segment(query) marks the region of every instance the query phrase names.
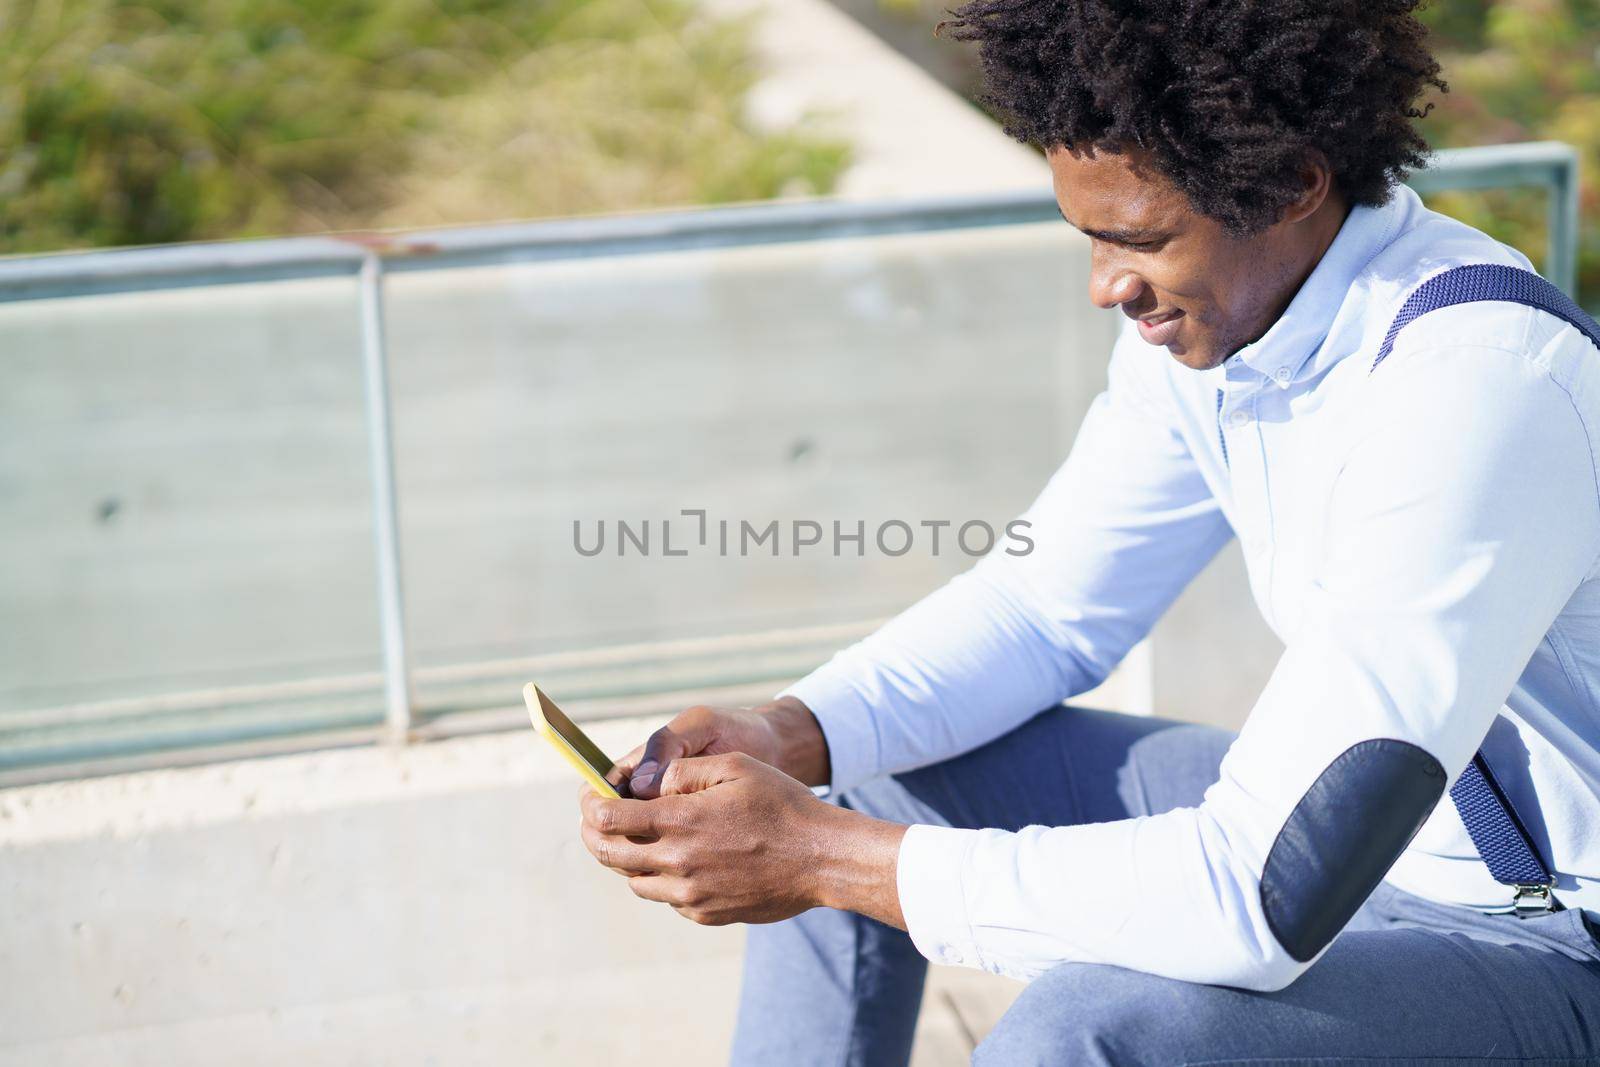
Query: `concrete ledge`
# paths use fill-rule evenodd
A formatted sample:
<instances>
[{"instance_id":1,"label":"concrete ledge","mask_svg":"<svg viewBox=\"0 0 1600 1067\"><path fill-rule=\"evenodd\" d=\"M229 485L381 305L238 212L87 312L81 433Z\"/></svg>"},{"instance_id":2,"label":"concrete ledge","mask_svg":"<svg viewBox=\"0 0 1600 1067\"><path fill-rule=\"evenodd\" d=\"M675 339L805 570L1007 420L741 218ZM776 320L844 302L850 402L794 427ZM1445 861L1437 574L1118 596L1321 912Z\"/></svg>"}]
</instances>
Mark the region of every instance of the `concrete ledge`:
<instances>
[{"instance_id":1,"label":"concrete ledge","mask_svg":"<svg viewBox=\"0 0 1600 1067\"><path fill-rule=\"evenodd\" d=\"M728 1032L734 1005L725 997L702 998L697 990L728 987L737 966L740 932L697 928L664 909L638 906L622 882L590 862L574 832L576 783L529 731L392 750L348 750L30 787L0 793L0 868L5 874L0 920L0 968L9 991L0 1013L0 1063L211 1063L225 1047L230 1062L528 1062L574 1062L626 1053L635 1037L610 1025L620 1006L667 1038L703 1052ZM599 742L617 752L638 741L657 720L624 720L596 728ZM695 981L664 980L663 974L686 968Z\"/></svg>"},{"instance_id":2,"label":"concrete ledge","mask_svg":"<svg viewBox=\"0 0 1600 1067\"><path fill-rule=\"evenodd\" d=\"M718 1062L731 1032L742 932L693 926L662 907L638 903L620 879L594 865L576 836L575 776L528 730L394 748L356 748L0 790L0 1018L0 1065L173 1064L245 1063L462 1063L595 1061L635 1054L639 1033L653 1034L654 1064ZM1003 1010L1014 988L984 975L963 976L931 984L918 1065L948 1062ZM666 718L651 716L592 724L591 735L610 753L626 752ZM1081 702L1124 708L1145 680L1126 669Z\"/></svg>"}]
</instances>

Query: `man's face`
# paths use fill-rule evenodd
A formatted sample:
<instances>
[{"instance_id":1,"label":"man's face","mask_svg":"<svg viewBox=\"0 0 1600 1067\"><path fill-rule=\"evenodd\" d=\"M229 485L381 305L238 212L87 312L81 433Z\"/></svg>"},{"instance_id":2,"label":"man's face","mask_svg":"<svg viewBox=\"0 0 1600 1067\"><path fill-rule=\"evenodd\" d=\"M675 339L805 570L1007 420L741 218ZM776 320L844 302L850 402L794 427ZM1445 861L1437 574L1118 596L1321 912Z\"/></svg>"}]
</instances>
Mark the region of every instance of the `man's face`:
<instances>
[{"instance_id":1,"label":"man's face","mask_svg":"<svg viewBox=\"0 0 1600 1067\"><path fill-rule=\"evenodd\" d=\"M1289 221L1279 223L1248 239L1231 238L1216 221L1196 212L1184 195L1139 154L1054 149L1048 153L1056 198L1064 219L1091 238L1090 300L1101 308L1122 307L1148 343L1163 346L1183 365L1200 371L1217 365L1240 348L1259 338L1283 311L1308 270L1305 243Z\"/></svg>"}]
</instances>

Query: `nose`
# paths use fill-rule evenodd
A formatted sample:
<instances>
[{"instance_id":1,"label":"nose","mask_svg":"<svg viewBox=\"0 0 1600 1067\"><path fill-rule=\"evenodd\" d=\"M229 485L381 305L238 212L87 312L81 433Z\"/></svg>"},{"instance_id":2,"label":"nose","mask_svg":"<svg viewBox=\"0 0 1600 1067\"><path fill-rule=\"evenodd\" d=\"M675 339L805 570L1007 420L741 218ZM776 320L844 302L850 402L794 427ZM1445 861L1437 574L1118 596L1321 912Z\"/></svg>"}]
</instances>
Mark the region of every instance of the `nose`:
<instances>
[{"instance_id":1,"label":"nose","mask_svg":"<svg viewBox=\"0 0 1600 1067\"><path fill-rule=\"evenodd\" d=\"M1118 257L1107 254L1097 247L1091 252L1091 267L1089 283L1089 298L1098 308L1109 309L1135 301L1141 295L1144 283L1137 273L1127 269L1118 262Z\"/></svg>"}]
</instances>

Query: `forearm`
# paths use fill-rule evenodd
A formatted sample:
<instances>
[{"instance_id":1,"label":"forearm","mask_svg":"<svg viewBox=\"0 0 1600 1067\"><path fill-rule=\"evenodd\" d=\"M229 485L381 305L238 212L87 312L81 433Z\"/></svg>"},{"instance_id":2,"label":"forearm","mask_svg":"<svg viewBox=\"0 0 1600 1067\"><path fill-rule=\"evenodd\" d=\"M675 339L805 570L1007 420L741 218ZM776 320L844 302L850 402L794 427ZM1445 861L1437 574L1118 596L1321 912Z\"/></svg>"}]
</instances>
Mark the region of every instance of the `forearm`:
<instances>
[{"instance_id":1,"label":"forearm","mask_svg":"<svg viewBox=\"0 0 1600 1067\"><path fill-rule=\"evenodd\" d=\"M1017 602L1002 575L1008 564L992 563L957 577L783 692L784 697L796 697L812 711L829 745L829 786L847 790L875 777L922 767L976 748L1066 697L1094 686L1103 672L1099 665L1092 667L1050 628L1046 614Z\"/></svg>"}]
</instances>

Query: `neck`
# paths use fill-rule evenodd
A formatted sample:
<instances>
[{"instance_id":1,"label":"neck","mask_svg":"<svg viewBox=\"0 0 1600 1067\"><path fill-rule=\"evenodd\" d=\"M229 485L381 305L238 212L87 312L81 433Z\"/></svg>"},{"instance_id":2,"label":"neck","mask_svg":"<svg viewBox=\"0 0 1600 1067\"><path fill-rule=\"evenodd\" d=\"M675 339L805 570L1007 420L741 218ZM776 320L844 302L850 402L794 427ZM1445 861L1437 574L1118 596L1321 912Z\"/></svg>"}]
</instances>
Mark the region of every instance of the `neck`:
<instances>
[{"instance_id":1,"label":"neck","mask_svg":"<svg viewBox=\"0 0 1600 1067\"><path fill-rule=\"evenodd\" d=\"M1321 205L1309 216L1300 223L1299 243L1304 252L1296 259L1300 265L1292 274L1292 284L1274 311L1270 321L1275 322L1285 311L1332 245L1350 212L1349 204L1338 193L1330 192Z\"/></svg>"},{"instance_id":2,"label":"neck","mask_svg":"<svg viewBox=\"0 0 1600 1067\"><path fill-rule=\"evenodd\" d=\"M1331 193L1313 213L1296 224L1290 252L1281 263L1283 284L1279 288L1280 296L1269 308L1260 328L1246 341L1234 348L1223 360L1232 359L1240 349L1258 340L1281 318L1336 238L1350 212L1349 204L1335 193Z\"/></svg>"}]
</instances>

